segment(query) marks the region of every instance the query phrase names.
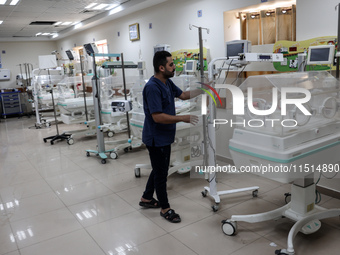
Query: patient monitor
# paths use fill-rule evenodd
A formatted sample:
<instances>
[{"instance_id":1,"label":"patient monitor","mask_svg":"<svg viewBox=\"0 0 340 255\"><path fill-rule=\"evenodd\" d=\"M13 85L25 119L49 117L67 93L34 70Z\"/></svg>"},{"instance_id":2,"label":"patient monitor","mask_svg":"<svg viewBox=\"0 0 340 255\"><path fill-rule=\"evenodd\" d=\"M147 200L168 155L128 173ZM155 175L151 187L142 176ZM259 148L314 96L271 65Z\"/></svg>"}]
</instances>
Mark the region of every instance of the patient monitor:
<instances>
[{"instance_id":1,"label":"patient monitor","mask_svg":"<svg viewBox=\"0 0 340 255\"><path fill-rule=\"evenodd\" d=\"M232 41L226 42L226 56L228 59L229 60L227 62L231 65L240 65L247 64L247 62L243 60L243 54L251 51L251 41L243 40L234 40Z\"/></svg>"},{"instance_id":2,"label":"patient monitor","mask_svg":"<svg viewBox=\"0 0 340 255\"><path fill-rule=\"evenodd\" d=\"M308 51L307 64L308 65L320 65L324 64L326 65L330 65L333 63L334 57L335 46L333 45L319 45L317 46L310 46Z\"/></svg>"}]
</instances>

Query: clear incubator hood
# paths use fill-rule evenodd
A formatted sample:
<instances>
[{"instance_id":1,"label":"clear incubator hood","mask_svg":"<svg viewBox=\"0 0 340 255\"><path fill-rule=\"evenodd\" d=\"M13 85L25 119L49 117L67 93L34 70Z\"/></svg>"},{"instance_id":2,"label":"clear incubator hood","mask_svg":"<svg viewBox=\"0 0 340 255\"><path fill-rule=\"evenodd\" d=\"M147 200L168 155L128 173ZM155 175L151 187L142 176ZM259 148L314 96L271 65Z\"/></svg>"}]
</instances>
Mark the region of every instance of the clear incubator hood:
<instances>
[{"instance_id":1,"label":"clear incubator hood","mask_svg":"<svg viewBox=\"0 0 340 255\"><path fill-rule=\"evenodd\" d=\"M286 73L265 75L253 76L248 77L239 87L242 91L244 95L244 115L236 115L237 128L281 137L290 135L326 125L336 122L340 119L339 110L340 101L339 96L339 81L326 71L312 71L310 72ZM262 115L265 111L269 114Z\"/></svg>"}]
</instances>

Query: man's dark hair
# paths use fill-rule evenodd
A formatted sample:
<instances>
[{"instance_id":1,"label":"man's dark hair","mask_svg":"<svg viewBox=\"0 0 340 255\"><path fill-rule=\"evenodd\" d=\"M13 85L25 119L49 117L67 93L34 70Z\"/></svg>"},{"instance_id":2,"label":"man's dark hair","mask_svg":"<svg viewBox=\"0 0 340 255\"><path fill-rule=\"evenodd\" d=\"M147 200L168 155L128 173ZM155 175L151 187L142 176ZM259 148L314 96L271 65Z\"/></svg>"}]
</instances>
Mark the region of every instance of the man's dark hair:
<instances>
[{"instance_id":1,"label":"man's dark hair","mask_svg":"<svg viewBox=\"0 0 340 255\"><path fill-rule=\"evenodd\" d=\"M159 68L160 66L164 66L165 67L167 63L167 57L171 57L173 55L167 51L157 51L154 56L153 59L153 64L155 73L157 73L159 72Z\"/></svg>"}]
</instances>

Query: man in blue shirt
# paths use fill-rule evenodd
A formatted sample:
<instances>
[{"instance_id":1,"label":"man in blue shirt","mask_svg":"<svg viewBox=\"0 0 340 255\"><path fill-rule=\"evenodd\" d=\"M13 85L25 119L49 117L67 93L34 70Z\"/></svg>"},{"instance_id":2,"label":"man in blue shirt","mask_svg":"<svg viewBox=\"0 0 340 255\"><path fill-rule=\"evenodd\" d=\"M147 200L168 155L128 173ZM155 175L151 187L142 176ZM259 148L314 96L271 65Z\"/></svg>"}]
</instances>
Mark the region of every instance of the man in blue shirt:
<instances>
[{"instance_id":1,"label":"man in blue shirt","mask_svg":"<svg viewBox=\"0 0 340 255\"><path fill-rule=\"evenodd\" d=\"M170 53L166 51L160 51L155 53L153 60L153 64L155 73L150 79L143 89L143 104L145 116L142 138L143 142L148 149L152 168L145 190L141 198L140 206L151 208L161 208L160 215L171 222L176 223L181 221L180 217L170 206L167 195L167 188L166 184L170 161L171 145L174 141L176 130L176 122L184 122L194 124L198 123L198 117L194 115L182 115L176 116L174 98L176 97L183 100L187 100L201 94L201 90L186 91L184 92L175 85L169 78L174 76L176 68ZM159 201L153 198L154 190Z\"/></svg>"}]
</instances>

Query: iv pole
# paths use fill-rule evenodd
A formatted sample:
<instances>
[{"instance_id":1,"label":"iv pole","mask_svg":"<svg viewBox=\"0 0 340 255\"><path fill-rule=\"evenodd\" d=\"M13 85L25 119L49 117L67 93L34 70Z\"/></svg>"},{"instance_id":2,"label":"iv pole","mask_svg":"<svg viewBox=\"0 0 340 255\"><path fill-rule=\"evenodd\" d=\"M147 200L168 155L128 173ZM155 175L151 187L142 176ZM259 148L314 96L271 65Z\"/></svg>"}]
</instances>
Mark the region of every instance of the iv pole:
<instances>
[{"instance_id":1,"label":"iv pole","mask_svg":"<svg viewBox=\"0 0 340 255\"><path fill-rule=\"evenodd\" d=\"M194 27L198 29L199 41L199 55L200 69L201 87L203 87L204 79L204 67L203 48L202 29L204 29L208 32L206 33L209 34L209 29L207 28L198 27L194 25L189 24L189 28L191 31L193 26ZM202 118L203 124L203 131L204 137L206 137L207 129L206 118L204 117ZM208 147L206 139L203 139L203 151L206 152L207 152L207 147ZM206 165L208 157L207 153L204 153L203 158L203 165Z\"/></svg>"},{"instance_id":2,"label":"iv pole","mask_svg":"<svg viewBox=\"0 0 340 255\"><path fill-rule=\"evenodd\" d=\"M209 100L209 114L207 118L203 115L203 135L204 133L203 146L204 155L203 164L205 166L216 166L216 139L215 132L216 132L213 121L216 117L216 110L213 104L213 100ZM214 212L218 211L220 200L220 195L231 194L246 191L253 190L252 197L257 197L259 187L257 186L250 187L230 190L222 191L217 191L216 182L216 172L212 173L209 173L208 177L209 187L204 187L205 190L201 193L203 197L206 197L208 192L211 197L215 199L215 205L211 206ZM203 50L202 29L206 29L208 34L210 29L195 26L193 25L189 25L190 31L194 27L198 28L199 33L200 63L201 84L202 88L204 84L204 73L203 54ZM215 68L214 63L219 60L228 60L225 56L224 58L218 58L214 59L209 63L208 68L208 80L213 82L214 78ZM210 85L214 86L214 83ZM220 69L223 70L223 68Z\"/></svg>"}]
</instances>

